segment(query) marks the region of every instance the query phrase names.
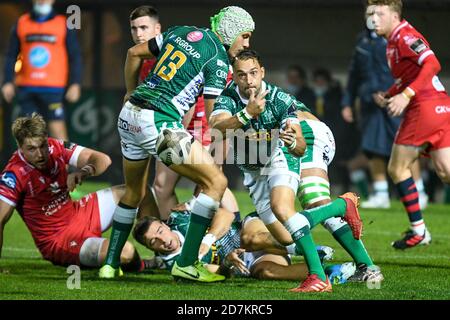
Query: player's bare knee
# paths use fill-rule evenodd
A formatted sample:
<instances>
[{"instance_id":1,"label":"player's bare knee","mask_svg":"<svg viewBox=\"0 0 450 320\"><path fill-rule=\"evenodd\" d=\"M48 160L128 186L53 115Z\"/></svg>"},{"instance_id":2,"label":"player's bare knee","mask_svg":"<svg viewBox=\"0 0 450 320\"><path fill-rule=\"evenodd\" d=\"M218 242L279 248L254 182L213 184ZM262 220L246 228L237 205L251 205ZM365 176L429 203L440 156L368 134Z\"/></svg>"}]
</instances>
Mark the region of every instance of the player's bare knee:
<instances>
[{"instance_id":1,"label":"player's bare knee","mask_svg":"<svg viewBox=\"0 0 450 320\"><path fill-rule=\"evenodd\" d=\"M295 211L292 205L287 203L279 202L274 202L276 203L271 203L271 210L280 221L286 221L291 215L295 213Z\"/></svg>"},{"instance_id":2,"label":"player's bare knee","mask_svg":"<svg viewBox=\"0 0 450 320\"><path fill-rule=\"evenodd\" d=\"M221 198L225 192L226 189L228 184L228 180L222 172L219 172L219 174L212 176L204 181L203 184L203 192L208 193L213 193L219 197Z\"/></svg>"},{"instance_id":3,"label":"player's bare knee","mask_svg":"<svg viewBox=\"0 0 450 320\"><path fill-rule=\"evenodd\" d=\"M401 176L405 169L407 170L407 168L403 168L399 166L392 163L389 163L387 170L389 175L392 179L394 182L399 180L401 177Z\"/></svg>"},{"instance_id":4,"label":"player's bare knee","mask_svg":"<svg viewBox=\"0 0 450 320\"><path fill-rule=\"evenodd\" d=\"M126 264L130 263L133 259L135 255L135 249L133 245L129 242L127 241L124 246L121 253L120 259L122 264Z\"/></svg>"},{"instance_id":5,"label":"player's bare knee","mask_svg":"<svg viewBox=\"0 0 450 320\"><path fill-rule=\"evenodd\" d=\"M439 177L443 183L450 184L450 165L443 165L441 166L436 166L435 171L436 169L436 173Z\"/></svg>"}]
</instances>

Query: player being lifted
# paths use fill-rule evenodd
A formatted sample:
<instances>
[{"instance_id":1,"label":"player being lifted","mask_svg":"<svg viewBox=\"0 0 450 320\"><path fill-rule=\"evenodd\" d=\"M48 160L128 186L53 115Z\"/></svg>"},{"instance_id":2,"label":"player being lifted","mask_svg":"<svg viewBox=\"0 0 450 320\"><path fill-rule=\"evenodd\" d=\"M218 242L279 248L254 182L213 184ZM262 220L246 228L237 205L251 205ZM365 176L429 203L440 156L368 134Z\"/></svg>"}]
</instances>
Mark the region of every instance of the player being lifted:
<instances>
[{"instance_id":1,"label":"player being lifted","mask_svg":"<svg viewBox=\"0 0 450 320\"><path fill-rule=\"evenodd\" d=\"M378 35L385 37L388 41L386 50L388 63L395 81L388 91L376 94L376 100L379 105L387 108L391 116L404 115L395 139L388 167L388 172L396 186L398 192L408 214L410 222L410 230L406 232L403 238L392 243L393 248L404 249L431 243L431 236L425 225L419 204L419 197L415 183L412 178L411 167L413 163L423 152L431 157L437 174L444 183L450 184L450 100L444 87L437 76L441 68L440 64L425 38L405 20L402 20L402 0L369 0L367 5L375 5L373 20L375 31Z\"/></svg>"},{"instance_id":2,"label":"player being lifted","mask_svg":"<svg viewBox=\"0 0 450 320\"><path fill-rule=\"evenodd\" d=\"M257 213L273 235L281 244L286 245L294 241L298 251L304 255L310 274L298 288L291 290L295 292L332 292L332 286L324 271L310 232L311 228L329 218L339 216L348 222L353 231L354 237L359 239L362 232L362 225L357 208L358 201L356 195L349 193L325 206L316 209L312 212L295 212L295 199L300 181L300 158L303 154L306 146L297 117L297 110L310 111L304 105L276 87L262 81L265 71L256 52L252 50L242 50L233 61L233 77L235 84L230 85L217 100L210 121L212 127L227 135L236 134L236 140L244 139L245 151L235 147L235 158L244 176L244 185L248 188ZM267 148L267 161L262 157L252 161L252 154L261 154L259 148ZM288 234L280 228L272 228L277 220L281 222L287 230ZM276 141L276 146L271 143L254 143L265 140ZM238 132L241 132L245 130L242 139ZM275 136L279 131L279 139Z\"/></svg>"},{"instance_id":3,"label":"player being lifted","mask_svg":"<svg viewBox=\"0 0 450 320\"><path fill-rule=\"evenodd\" d=\"M181 118L187 112L203 89L207 114L212 110L215 100L221 93L225 86L229 66L227 53L232 56L249 45L249 40L255 25L251 15L240 7L231 6L223 9L211 19L212 29L184 26L172 27L162 34L142 44L137 45L129 49L125 66L125 77L127 92L124 105L119 116L118 125L121 142L126 190L114 214L113 228L106 262L99 273L100 278L113 278L119 267L119 254L132 228L138 207L145 194L148 175L149 155L159 157L166 165L179 174L188 178L201 186L202 191L198 196L192 208L192 215L181 255L172 270L172 276L203 282L223 281L225 277L208 272L197 258L200 244L227 186L227 180L208 153L182 126ZM157 57L157 64L142 84L137 87L137 82L141 59Z\"/></svg>"}]
</instances>

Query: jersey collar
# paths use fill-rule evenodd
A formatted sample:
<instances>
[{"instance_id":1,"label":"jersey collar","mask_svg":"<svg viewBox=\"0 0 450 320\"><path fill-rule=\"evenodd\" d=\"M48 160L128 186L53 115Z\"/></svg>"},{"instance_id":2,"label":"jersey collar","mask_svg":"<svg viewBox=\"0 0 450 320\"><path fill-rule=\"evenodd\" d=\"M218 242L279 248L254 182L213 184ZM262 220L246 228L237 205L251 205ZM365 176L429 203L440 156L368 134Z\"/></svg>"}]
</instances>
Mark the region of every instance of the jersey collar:
<instances>
[{"instance_id":1,"label":"jersey collar","mask_svg":"<svg viewBox=\"0 0 450 320\"><path fill-rule=\"evenodd\" d=\"M400 24L396 27L389 38L389 40L393 40L395 36L399 33L400 30L408 25L408 22L407 21L403 19Z\"/></svg>"}]
</instances>

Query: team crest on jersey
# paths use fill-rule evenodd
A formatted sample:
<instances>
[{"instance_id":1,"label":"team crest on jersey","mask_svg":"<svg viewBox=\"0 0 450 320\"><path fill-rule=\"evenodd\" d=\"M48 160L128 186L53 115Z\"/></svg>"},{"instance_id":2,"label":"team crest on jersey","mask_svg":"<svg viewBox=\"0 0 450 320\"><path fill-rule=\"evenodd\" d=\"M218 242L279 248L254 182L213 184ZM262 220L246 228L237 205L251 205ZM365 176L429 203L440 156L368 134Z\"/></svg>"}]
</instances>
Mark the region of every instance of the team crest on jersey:
<instances>
[{"instance_id":1,"label":"team crest on jersey","mask_svg":"<svg viewBox=\"0 0 450 320\"><path fill-rule=\"evenodd\" d=\"M187 36L187 40L191 42L197 42L203 39L203 33L200 31L191 31Z\"/></svg>"},{"instance_id":2,"label":"team crest on jersey","mask_svg":"<svg viewBox=\"0 0 450 320\"><path fill-rule=\"evenodd\" d=\"M50 186L50 191L53 193L58 193L62 190L61 189L58 182L53 182L55 183L51 183Z\"/></svg>"},{"instance_id":3,"label":"team crest on jersey","mask_svg":"<svg viewBox=\"0 0 450 320\"><path fill-rule=\"evenodd\" d=\"M11 189L15 189L17 183L17 179L14 173L9 171L7 171L3 173L0 178L0 183L6 186Z\"/></svg>"}]
</instances>

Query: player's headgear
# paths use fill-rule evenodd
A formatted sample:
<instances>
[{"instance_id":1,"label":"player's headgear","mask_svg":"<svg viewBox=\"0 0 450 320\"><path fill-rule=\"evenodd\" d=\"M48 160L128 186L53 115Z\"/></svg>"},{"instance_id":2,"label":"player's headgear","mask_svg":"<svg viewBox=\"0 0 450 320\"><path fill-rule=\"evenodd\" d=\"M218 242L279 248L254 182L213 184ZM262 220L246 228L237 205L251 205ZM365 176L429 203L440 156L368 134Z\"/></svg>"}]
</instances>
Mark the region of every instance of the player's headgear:
<instances>
[{"instance_id":1,"label":"player's headgear","mask_svg":"<svg viewBox=\"0 0 450 320\"><path fill-rule=\"evenodd\" d=\"M235 6L230 6L224 8L217 14L210 18L211 22L211 30L215 32L221 36L225 45L231 46L232 44L239 35L244 32L252 32L255 28L255 24L250 14L245 10L239 7Z\"/></svg>"}]
</instances>

